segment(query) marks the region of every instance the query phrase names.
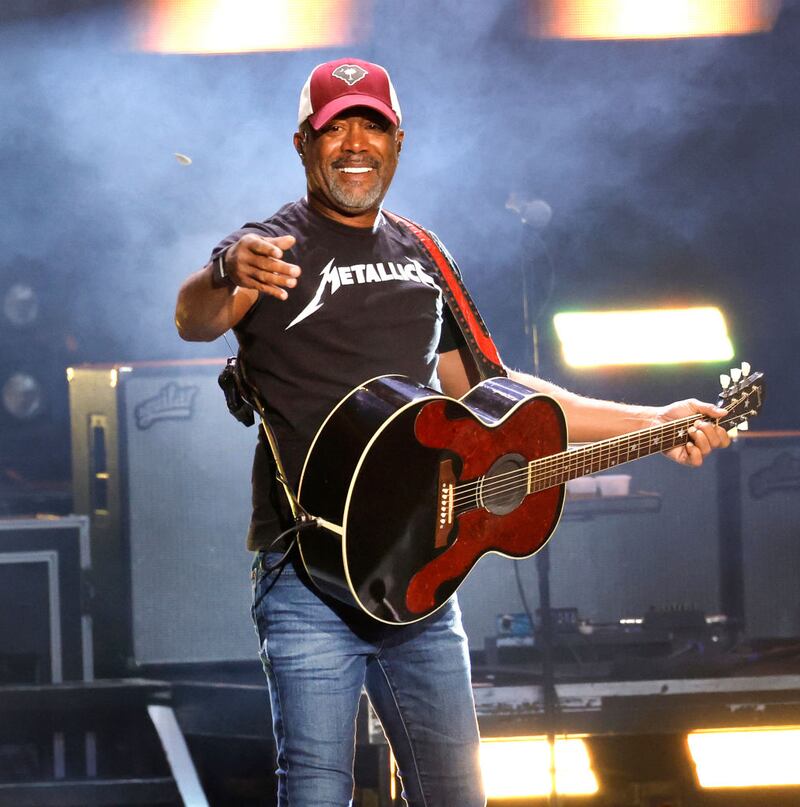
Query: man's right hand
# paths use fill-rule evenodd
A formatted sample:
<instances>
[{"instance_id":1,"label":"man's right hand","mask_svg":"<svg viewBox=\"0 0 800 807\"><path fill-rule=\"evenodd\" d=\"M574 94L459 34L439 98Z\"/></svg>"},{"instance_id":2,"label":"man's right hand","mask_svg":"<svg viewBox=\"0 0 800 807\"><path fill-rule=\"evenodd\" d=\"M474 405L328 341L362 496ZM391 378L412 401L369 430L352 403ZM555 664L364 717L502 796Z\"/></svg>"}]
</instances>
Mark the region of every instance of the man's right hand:
<instances>
[{"instance_id":1,"label":"man's right hand","mask_svg":"<svg viewBox=\"0 0 800 807\"><path fill-rule=\"evenodd\" d=\"M287 288L293 288L297 283L297 278L301 273L300 267L282 260L284 252L292 247L296 240L294 236L264 237L253 234L246 234L226 250L224 262L225 272L237 286L253 289L284 300L288 297Z\"/></svg>"}]
</instances>

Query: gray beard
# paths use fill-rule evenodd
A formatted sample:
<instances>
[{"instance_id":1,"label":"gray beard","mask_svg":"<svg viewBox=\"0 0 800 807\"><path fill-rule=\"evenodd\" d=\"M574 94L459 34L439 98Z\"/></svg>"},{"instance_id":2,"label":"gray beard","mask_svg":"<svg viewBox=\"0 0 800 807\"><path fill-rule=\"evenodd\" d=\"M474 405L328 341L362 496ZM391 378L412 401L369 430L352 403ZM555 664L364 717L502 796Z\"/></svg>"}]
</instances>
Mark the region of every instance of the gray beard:
<instances>
[{"instance_id":1,"label":"gray beard","mask_svg":"<svg viewBox=\"0 0 800 807\"><path fill-rule=\"evenodd\" d=\"M371 192L366 195L358 192L351 192L341 186L338 181L338 177L332 176L329 184L330 192L335 202L345 209L357 211L362 210L367 210L374 207L381 200L383 193L383 188L382 183L378 183Z\"/></svg>"}]
</instances>

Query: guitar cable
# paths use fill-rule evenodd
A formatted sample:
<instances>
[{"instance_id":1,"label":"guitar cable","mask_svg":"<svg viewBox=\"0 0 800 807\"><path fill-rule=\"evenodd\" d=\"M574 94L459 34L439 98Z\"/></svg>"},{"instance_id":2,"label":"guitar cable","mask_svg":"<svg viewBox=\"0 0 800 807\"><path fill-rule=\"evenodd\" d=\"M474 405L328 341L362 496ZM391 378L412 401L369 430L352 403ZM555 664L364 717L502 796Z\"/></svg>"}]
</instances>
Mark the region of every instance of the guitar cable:
<instances>
[{"instance_id":1,"label":"guitar cable","mask_svg":"<svg viewBox=\"0 0 800 807\"><path fill-rule=\"evenodd\" d=\"M329 529L336 526L323 518L313 516L304 511L296 517L296 523L282 532L275 538L270 543L266 549L262 550L265 554L269 552L272 547L277 544L290 535L294 535L287 548L276 562L262 568L263 574L268 574L282 567L287 561L291 553L297 544L297 539L296 534L307 529L316 528Z\"/></svg>"}]
</instances>

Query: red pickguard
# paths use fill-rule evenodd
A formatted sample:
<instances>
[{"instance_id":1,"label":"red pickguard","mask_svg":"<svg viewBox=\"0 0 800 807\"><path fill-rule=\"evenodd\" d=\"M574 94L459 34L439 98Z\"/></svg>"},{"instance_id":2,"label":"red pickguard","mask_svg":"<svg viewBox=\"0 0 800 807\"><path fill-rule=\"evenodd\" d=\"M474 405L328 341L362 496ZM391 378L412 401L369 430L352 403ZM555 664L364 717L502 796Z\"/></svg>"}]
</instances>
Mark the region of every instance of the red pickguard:
<instances>
[{"instance_id":1,"label":"red pickguard","mask_svg":"<svg viewBox=\"0 0 800 807\"><path fill-rule=\"evenodd\" d=\"M458 536L445 550L414 575L407 589L406 605L413 613L425 613L438 605L436 592L443 584L454 583L456 587L483 554L494 551L517 557L528 556L540 548L552 532L559 518L563 496L562 485L528 495L513 512L500 516L481 509L468 511L458 518ZM457 454L464 463L460 479L474 479L485 473L500 456L509 453L522 454L528 461L560 452L565 448L562 415L554 402L546 398L533 398L525 402L504 421L495 426L488 427L472 416L452 419L446 415L447 401L437 400L427 404L418 413L415 425L415 437L423 445L438 449L445 448Z\"/></svg>"}]
</instances>

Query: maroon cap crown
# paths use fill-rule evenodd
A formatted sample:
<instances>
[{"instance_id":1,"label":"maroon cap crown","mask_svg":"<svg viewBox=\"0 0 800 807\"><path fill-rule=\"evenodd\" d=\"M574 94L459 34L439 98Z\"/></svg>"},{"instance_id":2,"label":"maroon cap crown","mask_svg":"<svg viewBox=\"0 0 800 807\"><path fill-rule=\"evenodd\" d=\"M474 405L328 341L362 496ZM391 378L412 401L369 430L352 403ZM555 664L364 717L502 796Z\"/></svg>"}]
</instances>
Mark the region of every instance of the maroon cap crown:
<instances>
[{"instance_id":1,"label":"maroon cap crown","mask_svg":"<svg viewBox=\"0 0 800 807\"><path fill-rule=\"evenodd\" d=\"M398 100L388 72L382 66L357 59L350 58L336 60L319 65L312 71L301 92L298 119L298 125L307 120L316 131L348 107L362 106L376 110L394 124L399 125L401 121L401 112Z\"/></svg>"}]
</instances>

